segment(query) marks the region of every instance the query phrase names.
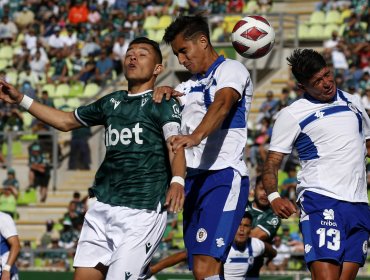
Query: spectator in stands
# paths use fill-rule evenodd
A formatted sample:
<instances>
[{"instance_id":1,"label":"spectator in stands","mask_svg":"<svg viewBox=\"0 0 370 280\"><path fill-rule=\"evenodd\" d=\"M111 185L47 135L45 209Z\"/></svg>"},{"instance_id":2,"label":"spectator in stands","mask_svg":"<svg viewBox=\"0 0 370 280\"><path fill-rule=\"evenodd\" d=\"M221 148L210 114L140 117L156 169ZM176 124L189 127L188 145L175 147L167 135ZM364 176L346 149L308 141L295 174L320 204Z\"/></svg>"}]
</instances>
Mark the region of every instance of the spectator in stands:
<instances>
[{"instance_id":1,"label":"spectator in stands","mask_svg":"<svg viewBox=\"0 0 370 280\"><path fill-rule=\"evenodd\" d=\"M48 45L49 49L48 52L51 58L57 55L57 53L59 53L64 50L64 42L62 37L61 36L61 30L60 26L56 26L54 29L54 33L48 38Z\"/></svg>"},{"instance_id":2,"label":"spectator in stands","mask_svg":"<svg viewBox=\"0 0 370 280\"><path fill-rule=\"evenodd\" d=\"M13 219L8 215L4 213L0 212L0 244L1 248L0 253L0 261L1 265L0 274L0 279L12 280L18 279L18 271L15 265L18 255L20 251L20 243L17 231L16 226Z\"/></svg>"},{"instance_id":3,"label":"spectator in stands","mask_svg":"<svg viewBox=\"0 0 370 280\"><path fill-rule=\"evenodd\" d=\"M6 189L6 188L10 189L11 192L14 197L17 198L19 194L19 186L20 188L19 182L16 177L15 171L13 168L9 168L7 172L7 177L3 182L3 188Z\"/></svg>"},{"instance_id":4,"label":"spectator in stands","mask_svg":"<svg viewBox=\"0 0 370 280\"><path fill-rule=\"evenodd\" d=\"M70 221L73 228L74 229L78 231L80 231L82 227L84 217L77 212L77 205L75 201L70 201L67 211L64 215L63 217L63 221Z\"/></svg>"},{"instance_id":5,"label":"spectator in stands","mask_svg":"<svg viewBox=\"0 0 370 280\"><path fill-rule=\"evenodd\" d=\"M139 24L139 22L143 22L144 20L144 16L145 16L143 7L140 5L138 0L131 0L129 2L127 14L127 19L130 24L134 30Z\"/></svg>"},{"instance_id":6,"label":"spectator in stands","mask_svg":"<svg viewBox=\"0 0 370 280\"><path fill-rule=\"evenodd\" d=\"M60 50L56 52L56 57L52 59L49 65L54 69L52 73L51 74L47 73L47 82L50 83L61 83L65 82L68 78L68 70L66 60L64 56L62 50L61 52Z\"/></svg>"},{"instance_id":7,"label":"spectator in stands","mask_svg":"<svg viewBox=\"0 0 370 280\"><path fill-rule=\"evenodd\" d=\"M277 255L268 264L268 270L271 271L286 271L288 266L288 262L290 257L290 248L282 242L281 237L277 235L274 239L273 244L273 248L277 251Z\"/></svg>"},{"instance_id":8,"label":"spectator in stands","mask_svg":"<svg viewBox=\"0 0 370 280\"><path fill-rule=\"evenodd\" d=\"M87 210L85 206L85 203L82 199L81 201L81 196L79 192L77 191L76 190L73 194L73 197L71 201L73 203L76 205L75 208L76 213L80 216L84 216L84 215L86 211Z\"/></svg>"},{"instance_id":9,"label":"spectator in stands","mask_svg":"<svg viewBox=\"0 0 370 280\"><path fill-rule=\"evenodd\" d=\"M113 57L114 69L118 75L122 73L122 60L124 57L126 53L129 43L125 38L125 35L121 33L117 38L114 44L113 49Z\"/></svg>"},{"instance_id":10,"label":"spectator in stands","mask_svg":"<svg viewBox=\"0 0 370 280\"><path fill-rule=\"evenodd\" d=\"M367 89L370 88L370 76L369 72L365 71L367 72L364 72L362 77L360 81L359 82L359 88L362 94L365 95Z\"/></svg>"},{"instance_id":11,"label":"spectator in stands","mask_svg":"<svg viewBox=\"0 0 370 280\"><path fill-rule=\"evenodd\" d=\"M296 199L296 187L298 182L296 166L289 166L285 169L287 169L288 178L284 179L280 188L281 189L280 196L288 199L293 203L295 203Z\"/></svg>"},{"instance_id":12,"label":"spectator in stands","mask_svg":"<svg viewBox=\"0 0 370 280\"><path fill-rule=\"evenodd\" d=\"M102 86L103 85L107 82L112 79L113 61L105 49L102 49L100 55L100 56L96 63L95 73L95 77L94 78L95 82Z\"/></svg>"},{"instance_id":13,"label":"spectator in stands","mask_svg":"<svg viewBox=\"0 0 370 280\"><path fill-rule=\"evenodd\" d=\"M77 243L79 236L79 234L77 230L75 230L73 226L71 221L67 217L63 222L63 228L60 234L60 239L58 243L59 246L67 250L71 249L75 249L77 247Z\"/></svg>"},{"instance_id":14,"label":"spectator in stands","mask_svg":"<svg viewBox=\"0 0 370 280\"><path fill-rule=\"evenodd\" d=\"M366 42L366 35L365 31L360 22L358 19L358 15L354 13L350 16L350 17L343 31L343 37L347 43L352 44L360 43L362 42Z\"/></svg>"},{"instance_id":15,"label":"spectator in stands","mask_svg":"<svg viewBox=\"0 0 370 280\"><path fill-rule=\"evenodd\" d=\"M16 266L19 268L28 268L32 266L33 252L32 253L33 249L31 247L31 241L29 240L25 240L23 243L22 250L21 250L17 259Z\"/></svg>"},{"instance_id":16,"label":"spectator in stands","mask_svg":"<svg viewBox=\"0 0 370 280\"><path fill-rule=\"evenodd\" d=\"M53 237L57 236L57 238L59 242L59 234L54 228L54 221L52 220L47 220L45 224L46 228L46 230L41 237L39 244L39 247L43 249L50 247L52 240Z\"/></svg>"},{"instance_id":17,"label":"spectator in stands","mask_svg":"<svg viewBox=\"0 0 370 280\"><path fill-rule=\"evenodd\" d=\"M26 30L26 34L24 36L24 40L26 43L27 48L31 51L32 49L36 47L37 43L37 36L35 30L32 26L29 26Z\"/></svg>"},{"instance_id":18,"label":"spectator in stands","mask_svg":"<svg viewBox=\"0 0 370 280\"><path fill-rule=\"evenodd\" d=\"M335 48L337 47L340 37L339 38L338 32L337 30L333 30L331 34L331 38L323 42L323 45L326 51L330 51L330 52Z\"/></svg>"},{"instance_id":19,"label":"spectator in stands","mask_svg":"<svg viewBox=\"0 0 370 280\"><path fill-rule=\"evenodd\" d=\"M98 10L96 5L92 5L89 7L90 9L88 16L88 22L92 24L98 24L101 19L101 16Z\"/></svg>"},{"instance_id":20,"label":"spectator in stands","mask_svg":"<svg viewBox=\"0 0 370 280\"><path fill-rule=\"evenodd\" d=\"M284 87L281 92L281 95L277 105L278 107L277 111L279 111L285 107L288 106L294 102L294 101L290 96L290 92L289 88L285 87Z\"/></svg>"},{"instance_id":21,"label":"spectator in stands","mask_svg":"<svg viewBox=\"0 0 370 280\"><path fill-rule=\"evenodd\" d=\"M225 0L214 0L216 1L211 1L210 6L211 4L211 14L218 15L223 15L227 13L227 4Z\"/></svg>"},{"instance_id":22,"label":"spectator in stands","mask_svg":"<svg viewBox=\"0 0 370 280\"><path fill-rule=\"evenodd\" d=\"M87 57L91 55L96 55L100 52L101 48L99 44L99 40L98 40L97 36L95 36L91 35L87 36L86 41L83 46L81 50L81 53L82 57Z\"/></svg>"},{"instance_id":23,"label":"spectator in stands","mask_svg":"<svg viewBox=\"0 0 370 280\"><path fill-rule=\"evenodd\" d=\"M257 4L259 13L265 14L266 13L271 12L273 3L273 0L257 0Z\"/></svg>"},{"instance_id":24,"label":"spectator in stands","mask_svg":"<svg viewBox=\"0 0 370 280\"><path fill-rule=\"evenodd\" d=\"M22 131L23 129L23 116L19 109L15 108L12 108L10 112L6 121L5 130L6 131Z\"/></svg>"},{"instance_id":25,"label":"spectator in stands","mask_svg":"<svg viewBox=\"0 0 370 280\"><path fill-rule=\"evenodd\" d=\"M40 50L37 50L34 56L32 56L31 60L29 64L29 65L31 69L31 75L34 75L37 80L40 81L45 81L46 79L46 70L47 72L49 61L44 58L42 58Z\"/></svg>"},{"instance_id":26,"label":"spectator in stands","mask_svg":"<svg viewBox=\"0 0 370 280\"><path fill-rule=\"evenodd\" d=\"M9 43L16 40L18 33L18 29L15 23L9 19L9 15L4 15L1 20L0 25L0 42L7 42Z\"/></svg>"},{"instance_id":27,"label":"spectator in stands","mask_svg":"<svg viewBox=\"0 0 370 280\"><path fill-rule=\"evenodd\" d=\"M14 14L14 21L18 27L22 28L30 25L34 22L35 16L34 12L27 6L23 6L21 11L18 12Z\"/></svg>"},{"instance_id":28,"label":"spectator in stands","mask_svg":"<svg viewBox=\"0 0 370 280\"><path fill-rule=\"evenodd\" d=\"M72 77L72 80L78 80L86 84L87 83L91 81L94 77L96 69L96 64L95 59L93 54L88 55L88 59L85 64L83 68L81 69L79 73Z\"/></svg>"},{"instance_id":29,"label":"spectator in stands","mask_svg":"<svg viewBox=\"0 0 370 280\"><path fill-rule=\"evenodd\" d=\"M85 1L80 0L76 0L75 3L75 5L70 8L68 15L68 19L71 24L76 25L82 23L87 23L89 11Z\"/></svg>"},{"instance_id":30,"label":"spectator in stands","mask_svg":"<svg viewBox=\"0 0 370 280\"><path fill-rule=\"evenodd\" d=\"M259 110L260 112L258 119L258 120L262 120L263 117L270 118L277 112L278 106L278 100L275 99L273 91L269 90L266 94L266 99L261 105Z\"/></svg>"},{"instance_id":31,"label":"spectator in stands","mask_svg":"<svg viewBox=\"0 0 370 280\"><path fill-rule=\"evenodd\" d=\"M27 47L26 43L23 39L20 44L20 47L16 48L15 49L13 55L13 64L14 68L18 71L24 71L29 62L30 58L30 51Z\"/></svg>"},{"instance_id":32,"label":"spectator in stands","mask_svg":"<svg viewBox=\"0 0 370 280\"><path fill-rule=\"evenodd\" d=\"M75 76L81 71L84 66L84 62L85 63L81 55L81 53L80 49L77 48L73 54L70 58L71 66L71 72L72 76L69 81L73 81Z\"/></svg>"},{"instance_id":33,"label":"spectator in stands","mask_svg":"<svg viewBox=\"0 0 370 280\"><path fill-rule=\"evenodd\" d=\"M45 203L47 196L47 190L50 178L50 162L48 158L46 158L47 155L42 151L42 147L38 142L34 142L29 149L29 169L30 167L29 176L29 186L33 188L40 187L40 201Z\"/></svg>"},{"instance_id":34,"label":"spectator in stands","mask_svg":"<svg viewBox=\"0 0 370 280\"><path fill-rule=\"evenodd\" d=\"M44 90L42 90L41 94L40 103L41 103L48 106L55 108L54 102L53 101L49 96L48 91Z\"/></svg>"},{"instance_id":35,"label":"spectator in stands","mask_svg":"<svg viewBox=\"0 0 370 280\"><path fill-rule=\"evenodd\" d=\"M68 165L68 170L75 170L79 169L84 170L90 170L91 159L91 155L90 148L88 141L91 136L91 131L90 127L81 127L81 128L73 130L71 139L70 148L70 155Z\"/></svg>"},{"instance_id":36,"label":"spectator in stands","mask_svg":"<svg viewBox=\"0 0 370 280\"><path fill-rule=\"evenodd\" d=\"M17 208L16 193L13 193L13 189L8 185L3 185L3 187L0 191L0 211L5 213L11 216L12 218L16 218Z\"/></svg>"},{"instance_id":37,"label":"spectator in stands","mask_svg":"<svg viewBox=\"0 0 370 280\"><path fill-rule=\"evenodd\" d=\"M68 25L67 26L66 28L67 32L68 33L63 36L61 36L61 39L63 43L64 49L65 50L64 53L65 55L69 55L73 53L77 46L77 36L73 27L74 26Z\"/></svg>"},{"instance_id":38,"label":"spectator in stands","mask_svg":"<svg viewBox=\"0 0 370 280\"><path fill-rule=\"evenodd\" d=\"M59 245L60 241L58 235L52 235L51 242L48 248L49 250L45 252L43 256L45 260L45 267L60 268L67 268L67 264L69 270L68 256L67 252L64 248Z\"/></svg>"},{"instance_id":39,"label":"spectator in stands","mask_svg":"<svg viewBox=\"0 0 370 280\"><path fill-rule=\"evenodd\" d=\"M321 11L325 12L325 13L335 9L335 5L333 0L321 0L321 1L316 3L315 6L315 10L317 11Z\"/></svg>"}]
</instances>

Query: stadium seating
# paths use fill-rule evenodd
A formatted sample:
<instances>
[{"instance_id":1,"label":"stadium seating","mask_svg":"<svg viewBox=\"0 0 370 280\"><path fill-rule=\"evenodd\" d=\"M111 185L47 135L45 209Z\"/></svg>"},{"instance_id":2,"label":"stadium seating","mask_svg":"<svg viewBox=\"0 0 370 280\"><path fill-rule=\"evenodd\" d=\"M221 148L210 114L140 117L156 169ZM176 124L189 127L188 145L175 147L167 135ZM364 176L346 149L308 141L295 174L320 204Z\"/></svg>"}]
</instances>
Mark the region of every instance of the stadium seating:
<instances>
[{"instance_id":1,"label":"stadium seating","mask_svg":"<svg viewBox=\"0 0 370 280\"><path fill-rule=\"evenodd\" d=\"M151 15L153 16L147 16L144 21L143 28L144 30L149 31L147 30L152 30L154 28L158 26L159 22L159 18L157 16Z\"/></svg>"},{"instance_id":2,"label":"stadium seating","mask_svg":"<svg viewBox=\"0 0 370 280\"><path fill-rule=\"evenodd\" d=\"M92 97L96 95L98 92L99 94L100 89L99 85L98 85L95 83L89 83L85 86L83 94L82 98L83 97Z\"/></svg>"},{"instance_id":3,"label":"stadium seating","mask_svg":"<svg viewBox=\"0 0 370 280\"><path fill-rule=\"evenodd\" d=\"M56 91L54 97L59 97L68 96L70 93L70 88L69 84L63 83L56 86Z\"/></svg>"},{"instance_id":4,"label":"stadium seating","mask_svg":"<svg viewBox=\"0 0 370 280\"><path fill-rule=\"evenodd\" d=\"M335 24L329 24L325 26L324 31L324 37L326 38L330 38L333 31L339 31L339 26Z\"/></svg>"},{"instance_id":5,"label":"stadium seating","mask_svg":"<svg viewBox=\"0 0 370 280\"><path fill-rule=\"evenodd\" d=\"M314 11L311 15L309 20L309 24L312 25L324 24L325 22L325 13L321 11Z\"/></svg>"},{"instance_id":6,"label":"stadium seating","mask_svg":"<svg viewBox=\"0 0 370 280\"><path fill-rule=\"evenodd\" d=\"M13 56L13 48L10 46L2 46L0 49L0 59L12 60Z\"/></svg>"},{"instance_id":7,"label":"stadium seating","mask_svg":"<svg viewBox=\"0 0 370 280\"><path fill-rule=\"evenodd\" d=\"M259 10L258 9L257 1L255 1L251 0L253 1L248 1L248 3L245 3L243 7L243 14L246 14L255 13Z\"/></svg>"},{"instance_id":8,"label":"stadium seating","mask_svg":"<svg viewBox=\"0 0 370 280\"><path fill-rule=\"evenodd\" d=\"M332 11L327 12L325 18L325 24L341 24L342 22L341 15L338 11L334 10L330 10Z\"/></svg>"},{"instance_id":9,"label":"stadium seating","mask_svg":"<svg viewBox=\"0 0 370 280\"><path fill-rule=\"evenodd\" d=\"M51 83L47 83L42 86L42 91L47 91L50 98L51 97L55 97L55 91L56 89L54 84Z\"/></svg>"},{"instance_id":10,"label":"stadium seating","mask_svg":"<svg viewBox=\"0 0 370 280\"><path fill-rule=\"evenodd\" d=\"M298 38L301 39L307 39L309 36L309 28L306 24L302 23L300 25L299 23L298 30Z\"/></svg>"},{"instance_id":11,"label":"stadium seating","mask_svg":"<svg viewBox=\"0 0 370 280\"><path fill-rule=\"evenodd\" d=\"M6 78L7 82L11 83L12 84L17 85L18 77L18 72L13 70L11 71L7 71L6 74Z\"/></svg>"},{"instance_id":12,"label":"stadium seating","mask_svg":"<svg viewBox=\"0 0 370 280\"><path fill-rule=\"evenodd\" d=\"M60 97L58 98L54 98L53 101L55 107L59 109L63 108L64 105L65 107L66 102L64 98Z\"/></svg>"},{"instance_id":13,"label":"stadium seating","mask_svg":"<svg viewBox=\"0 0 370 280\"><path fill-rule=\"evenodd\" d=\"M81 82L73 82L70 86L70 90L69 95L72 97L82 96L83 94L84 88L84 84Z\"/></svg>"},{"instance_id":14,"label":"stadium seating","mask_svg":"<svg viewBox=\"0 0 370 280\"><path fill-rule=\"evenodd\" d=\"M232 33L232 31L235 25L238 21L242 19L242 16L240 15L226 15L224 18L224 28L228 33Z\"/></svg>"},{"instance_id":15,"label":"stadium seating","mask_svg":"<svg viewBox=\"0 0 370 280\"><path fill-rule=\"evenodd\" d=\"M66 103L69 108L74 110L75 109L79 107L80 105L81 107L81 102L79 98L70 98L66 101L68 102Z\"/></svg>"},{"instance_id":16,"label":"stadium seating","mask_svg":"<svg viewBox=\"0 0 370 280\"><path fill-rule=\"evenodd\" d=\"M310 25L309 30L308 37L311 39L316 39L321 40L325 38L324 29L323 25L319 24L316 24L311 26Z\"/></svg>"},{"instance_id":17,"label":"stadium seating","mask_svg":"<svg viewBox=\"0 0 370 280\"><path fill-rule=\"evenodd\" d=\"M0 70L4 70L8 65L8 60L6 59L0 59Z\"/></svg>"},{"instance_id":18,"label":"stadium seating","mask_svg":"<svg viewBox=\"0 0 370 280\"><path fill-rule=\"evenodd\" d=\"M156 25L154 29L158 29L159 30L163 29L163 30L167 28L171 23L172 21L172 17L168 15L162 15L159 19L158 24Z\"/></svg>"}]
</instances>

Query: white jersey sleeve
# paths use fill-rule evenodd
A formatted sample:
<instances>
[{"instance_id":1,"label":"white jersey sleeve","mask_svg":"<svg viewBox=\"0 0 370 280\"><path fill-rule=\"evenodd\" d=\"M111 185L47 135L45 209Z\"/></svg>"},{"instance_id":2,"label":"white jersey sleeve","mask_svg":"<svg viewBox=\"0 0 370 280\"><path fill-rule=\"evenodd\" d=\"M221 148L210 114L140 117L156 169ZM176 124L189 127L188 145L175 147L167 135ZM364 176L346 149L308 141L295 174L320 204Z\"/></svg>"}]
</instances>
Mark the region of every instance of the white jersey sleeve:
<instances>
[{"instance_id":1,"label":"white jersey sleeve","mask_svg":"<svg viewBox=\"0 0 370 280\"><path fill-rule=\"evenodd\" d=\"M219 71L223 74L218 77L216 89L216 92L223 88L229 87L234 89L240 94L240 98L242 98L245 88L250 84L250 75L246 68L239 62L235 60L228 60L221 65ZM252 92L254 89L249 90ZM239 82L243 80L243 83Z\"/></svg>"},{"instance_id":2,"label":"white jersey sleeve","mask_svg":"<svg viewBox=\"0 0 370 280\"><path fill-rule=\"evenodd\" d=\"M366 111L362 102L359 98L353 98L353 100L351 100L353 103L361 112L363 122L362 126L365 139L370 139L370 119Z\"/></svg>"},{"instance_id":3,"label":"white jersey sleeve","mask_svg":"<svg viewBox=\"0 0 370 280\"><path fill-rule=\"evenodd\" d=\"M0 212L0 235L2 235L5 239L9 239L7 238L18 235L15 224L13 220L10 215L3 213Z\"/></svg>"},{"instance_id":4,"label":"white jersey sleeve","mask_svg":"<svg viewBox=\"0 0 370 280\"><path fill-rule=\"evenodd\" d=\"M297 121L287 108L285 108L278 113L277 119L274 125L270 145L269 150L278 152L286 154L290 154L293 148L293 144L301 131L301 129Z\"/></svg>"}]
</instances>

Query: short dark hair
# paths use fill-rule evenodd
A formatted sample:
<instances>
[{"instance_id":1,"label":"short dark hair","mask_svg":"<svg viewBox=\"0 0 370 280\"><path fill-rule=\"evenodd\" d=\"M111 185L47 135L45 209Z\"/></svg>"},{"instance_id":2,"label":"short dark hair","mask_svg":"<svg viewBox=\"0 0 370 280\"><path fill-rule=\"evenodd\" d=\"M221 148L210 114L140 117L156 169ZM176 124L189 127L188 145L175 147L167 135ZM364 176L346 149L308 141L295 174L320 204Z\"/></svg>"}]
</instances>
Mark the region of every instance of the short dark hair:
<instances>
[{"instance_id":1,"label":"short dark hair","mask_svg":"<svg viewBox=\"0 0 370 280\"><path fill-rule=\"evenodd\" d=\"M198 15L196 16L181 16L177 17L175 21L174 21L166 28L163 40L166 44L170 44L175 38L178 34L182 33L186 40L192 39L195 34L202 34L206 36L210 43L210 33L208 23L204 17Z\"/></svg>"},{"instance_id":2,"label":"short dark hair","mask_svg":"<svg viewBox=\"0 0 370 280\"><path fill-rule=\"evenodd\" d=\"M145 37L139 37L137 38L136 38L130 42L129 47L130 47L135 44L147 44L152 46L155 51L155 52L157 56L158 62L159 64L162 63L163 58L162 55L159 44L156 42Z\"/></svg>"},{"instance_id":3,"label":"short dark hair","mask_svg":"<svg viewBox=\"0 0 370 280\"><path fill-rule=\"evenodd\" d=\"M296 49L287 59L288 63L292 68L291 70L293 74L297 81L301 83L305 83L309 81L313 76L315 74L327 66L327 64L323 56L316 51L311 49Z\"/></svg>"},{"instance_id":4,"label":"short dark hair","mask_svg":"<svg viewBox=\"0 0 370 280\"><path fill-rule=\"evenodd\" d=\"M250 212L246 211L243 216L243 218L246 218L251 220L249 221L253 221L253 218Z\"/></svg>"}]
</instances>

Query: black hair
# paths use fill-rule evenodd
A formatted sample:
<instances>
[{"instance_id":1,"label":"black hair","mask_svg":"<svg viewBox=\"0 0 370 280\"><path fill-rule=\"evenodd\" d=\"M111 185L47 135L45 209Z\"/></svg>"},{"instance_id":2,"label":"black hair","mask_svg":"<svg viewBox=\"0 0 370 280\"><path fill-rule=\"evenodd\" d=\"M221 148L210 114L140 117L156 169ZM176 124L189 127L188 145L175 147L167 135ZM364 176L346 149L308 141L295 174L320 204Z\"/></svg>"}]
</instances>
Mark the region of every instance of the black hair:
<instances>
[{"instance_id":1,"label":"black hair","mask_svg":"<svg viewBox=\"0 0 370 280\"><path fill-rule=\"evenodd\" d=\"M296 49L287 59L288 63L291 67L292 72L294 76L298 82L303 84L308 82L314 75L327 66L327 64L323 56L316 51L311 49Z\"/></svg>"},{"instance_id":2,"label":"black hair","mask_svg":"<svg viewBox=\"0 0 370 280\"><path fill-rule=\"evenodd\" d=\"M140 37L136 38L130 42L129 47L135 44L147 44L152 46L155 51L157 58L158 65L159 64L161 64L163 59L159 44L156 42L145 37Z\"/></svg>"},{"instance_id":3,"label":"black hair","mask_svg":"<svg viewBox=\"0 0 370 280\"><path fill-rule=\"evenodd\" d=\"M256 178L255 185L255 187L260 183L262 182L262 175L258 175Z\"/></svg>"},{"instance_id":4,"label":"black hair","mask_svg":"<svg viewBox=\"0 0 370 280\"><path fill-rule=\"evenodd\" d=\"M253 218L250 212L245 212L243 216L243 218L246 218L249 219L252 223L253 219Z\"/></svg>"},{"instance_id":5,"label":"black hair","mask_svg":"<svg viewBox=\"0 0 370 280\"><path fill-rule=\"evenodd\" d=\"M178 34L182 33L184 38L187 40L193 39L195 34L202 34L206 36L210 43L210 33L208 23L204 17L198 15L196 16L181 16L177 17L175 21L174 21L166 28L163 40L166 44L170 44L175 38Z\"/></svg>"}]
</instances>

